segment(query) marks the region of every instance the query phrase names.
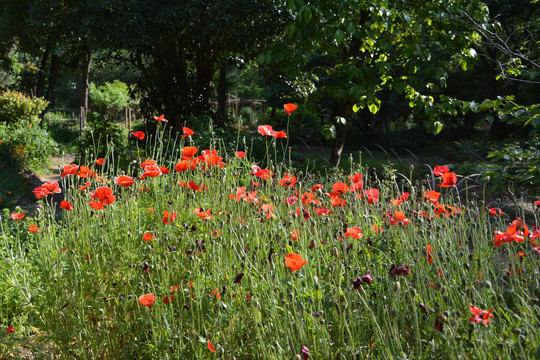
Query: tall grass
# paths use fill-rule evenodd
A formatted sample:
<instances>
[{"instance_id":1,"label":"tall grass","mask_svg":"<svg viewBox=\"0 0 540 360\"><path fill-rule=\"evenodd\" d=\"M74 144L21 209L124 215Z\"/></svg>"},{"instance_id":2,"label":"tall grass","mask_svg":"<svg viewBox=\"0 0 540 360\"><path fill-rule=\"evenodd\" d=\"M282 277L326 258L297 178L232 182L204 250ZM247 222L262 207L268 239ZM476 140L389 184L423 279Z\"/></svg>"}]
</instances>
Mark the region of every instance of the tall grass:
<instances>
[{"instance_id":1,"label":"tall grass","mask_svg":"<svg viewBox=\"0 0 540 360\"><path fill-rule=\"evenodd\" d=\"M152 143L148 157L172 170L169 174L142 179L141 159L122 171L137 178L131 187L119 187L113 180L121 172L111 151L102 166L91 165L100 177L81 178L68 174L60 184L66 200L74 205L71 211L60 209L46 197L31 217L18 222L2 215L1 287L15 296L17 303L1 306L1 324L16 327L16 332L0 334L0 348L5 359L20 356L24 347L31 347L36 356L71 359L87 358L94 359L281 359L308 358L300 349L306 345L313 359L496 359L535 358L539 353L539 255L528 241L493 247L494 230L504 231L519 213L491 217L481 199L450 188L428 189L429 178L417 183L402 181L393 173L376 174L351 161L349 174L363 174L363 188L341 194L347 205L333 207L329 194L337 181L352 185L345 173L329 170L326 175L300 174L277 163L270 144L264 166L277 172L268 181L253 175L251 160L220 152L226 167L206 166L180 172L173 170L190 138L177 142L165 141L161 132ZM103 185L111 187L117 200L100 211L89 207L90 194ZM427 189L441 192L439 202L458 209L452 216L436 216L435 205L423 196ZM470 306L493 310L490 324L470 322ZM284 264L287 253L298 253L308 262L298 271L292 271ZM290 188L278 182L286 174L296 174L298 182ZM144 294L155 294L156 300L150 308L137 301ZM381 191L377 202L369 203L365 190L375 188ZM397 209L402 211L409 221L389 225ZM393 276L390 270L400 265L409 266L410 274ZM354 281L370 270L373 282L355 286ZM345 235L351 227L360 227L364 236L357 239ZM410 199L397 206L389 203L407 190ZM163 211L177 212L176 220L164 225ZM198 192L178 184L189 181L206 188ZM212 210L210 219L199 218L193 211ZM312 203L301 203L304 192L316 195ZM237 188L246 186L245 197L236 201ZM262 204L273 204L273 216L263 211ZM27 231L29 224L37 224L41 230L34 234ZM318 216L316 210L325 207L332 213ZM147 231L156 237L149 242L142 239ZM92 184L85 190L76 190L88 180ZM311 190L316 183L323 185L323 189ZM200 154L207 144L198 144ZM220 144L208 144L212 148L220 148ZM209 340L217 351L210 351Z\"/></svg>"}]
</instances>

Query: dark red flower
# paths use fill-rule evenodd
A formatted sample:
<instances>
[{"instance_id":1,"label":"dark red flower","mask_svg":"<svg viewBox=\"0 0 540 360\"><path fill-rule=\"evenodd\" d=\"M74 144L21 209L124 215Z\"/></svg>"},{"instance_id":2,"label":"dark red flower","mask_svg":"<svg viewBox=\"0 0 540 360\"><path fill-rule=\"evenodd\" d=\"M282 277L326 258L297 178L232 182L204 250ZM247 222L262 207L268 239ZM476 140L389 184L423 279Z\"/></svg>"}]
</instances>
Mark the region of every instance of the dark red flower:
<instances>
[{"instance_id":1,"label":"dark red flower","mask_svg":"<svg viewBox=\"0 0 540 360\"><path fill-rule=\"evenodd\" d=\"M401 275L408 275L410 272L410 267L406 265L404 266L401 265L396 267L396 266L394 263L391 267L390 272L390 274L394 276Z\"/></svg>"},{"instance_id":2,"label":"dark red flower","mask_svg":"<svg viewBox=\"0 0 540 360\"><path fill-rule=\"evenodd\" d=\"M13 333L15 330L13 326L10 326L6 328L6 331L9 333Z\"/></svg>"},{"instance_id":3,"label":"dark red flower","mask_svg":"<svg viewBox=\"0 0 540 360\"><path fill-rule=\"evenodd\" d=\"M301 346L301 353L303 360L307 360L310 356L310 352L308 348L305 346Z\"/></svg>"},{"instance_id":4,"label":"dark red flower","mask_svg":"<svg viewBox=\"0 0 540 360\"><path fill-rule=\"evenodd\" d=\"M235 279L233 283L239 283L237 284L241 283L242 278L244 275L244 273L242 272L238 274Z\"/></svg>"}]
</instances>

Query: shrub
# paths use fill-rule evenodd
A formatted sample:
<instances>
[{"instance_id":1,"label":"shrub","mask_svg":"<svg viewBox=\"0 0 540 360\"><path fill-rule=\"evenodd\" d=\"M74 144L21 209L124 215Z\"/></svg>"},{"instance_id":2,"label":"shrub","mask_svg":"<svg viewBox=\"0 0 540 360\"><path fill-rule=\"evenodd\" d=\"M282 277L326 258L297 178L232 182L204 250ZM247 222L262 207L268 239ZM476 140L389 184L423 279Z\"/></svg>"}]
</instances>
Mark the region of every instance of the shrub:
<instances>
[{"instance_id":1,"label":"shrub","mask_svg":"<svg viewBox=\"0 0 540 360\"><path fill-rule=\"evenodd\" d=\"M107 82L103 85L97 86L93 83L90 84L89 91L89 96L94 110L107 116L114 120L121 110L135 103L133 99L130 98L128 85L116 79L113 83Z\"/></svg>"},{"instance_id":2,"label":"shrub","mask_svg":"<svg viewBox=\"0 0 540 360\"><path fill-rule=\"evenodd\" d=\"M41 112L44 111L48 104L48 102L41 98L31 98L17 91L6 90L1 93L0 98L0 123L18 125L30 127L37 125L41 121L38 117Z\"/></svg>"},{"instance_id":3,"label":"shrub","mask_svg":"<svg viewBox=\"0 0 540 360\"><path fill-rule=\"evenodd\" d=\"M46 130L38 127L27 128L11 125L0 124L0 157L4 159L9 159L11 170L18 171L22 169L30 169L36 171L44 169L48 163L49 156L57 150L57 145Z\"/></svg>"},{"instance_id":4,"label":"shrub","mask_svg":"<svg viewBox=\"0 0 540 360\"><path fill-rule=\"evenodd\" d=\"M78 143L79 154L82 155L87 151L91 151L97 157L104 157L110 151L111 147L116 155L125 155L128 148L128 132L123 126L116 124L100 113L94 112L88 114L87 123L87 127L83 132Z\"/></svg>"}]
</instances>

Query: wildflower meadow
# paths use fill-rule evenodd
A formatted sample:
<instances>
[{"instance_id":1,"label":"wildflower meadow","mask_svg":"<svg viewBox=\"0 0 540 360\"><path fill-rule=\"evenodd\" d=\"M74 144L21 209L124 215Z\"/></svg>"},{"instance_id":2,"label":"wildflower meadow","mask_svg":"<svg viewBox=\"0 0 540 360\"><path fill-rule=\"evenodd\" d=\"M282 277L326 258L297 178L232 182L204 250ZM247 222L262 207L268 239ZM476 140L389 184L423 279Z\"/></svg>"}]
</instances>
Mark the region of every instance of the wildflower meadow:
<instances>
[{"instance_id":1,"label":"wildflower meadow","mask_svg":"<svg viewBox=\"0 0 540 360\"><path fill-rule=\"evenodd\" d=\"M38 202L33 212L3 212L0 223L2 289L0 358L101 359L532 359L540 357L539 201L533 202L531 213L508 213L485 204L482 187L471 187L475 180L442 164L422 164L424 176L413 180L413 165L410 174L393 171L376 172L363 165L361 154L350 158L347 171L327 168L322 174L294 170L287 156L278 155L277 148L288 154L288 131L265 125L258 127L258 135L266 140L266 156L258 164L251 158L249 146L239 140L234 152L215 139L206 144L192 142L193 130L185 127L178 138L168 136L164 115L155 118L158 129L154 137L142 131L132 132L132 140L145 145L145 155L120 168L113 150L100 159L90 153L81 163L63 166L62 182L47 182L33 190ZM295 105L287 104L284 109L289 117L294 117ZM62 202L54 200L55 194L63 194Z\"/></svg>"}]
</instances>

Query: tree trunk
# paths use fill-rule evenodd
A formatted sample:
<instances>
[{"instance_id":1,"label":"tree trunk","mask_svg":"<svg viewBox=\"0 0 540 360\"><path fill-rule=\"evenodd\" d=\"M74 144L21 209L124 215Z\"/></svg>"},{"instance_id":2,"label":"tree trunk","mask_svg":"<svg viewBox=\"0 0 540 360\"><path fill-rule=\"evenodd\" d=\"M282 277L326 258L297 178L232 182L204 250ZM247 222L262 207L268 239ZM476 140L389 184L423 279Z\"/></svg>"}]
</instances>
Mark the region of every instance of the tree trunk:
<instances>
[{"instance_id":1,"label":"tree trunk","mask_svg":"<svg viewBox=\"0 0 540 360\"><path fill-rule=\"evenodd\" d=\"M346 138L347 128L347 124L350 120L350 118L352 111L352 104L347 102L345 103L339 104L339 108L337 114L334 115L337 117L341 117L345 119L344 123L340 121L335 120L334 125L336 129L336 136L331 153L330 166L335 167L339 165L341 156Z\"/></svg>"},{"instance_id":2,"label":"tree trunk","mask_svg":"<svg viewBox=\"0 0 540 360\"><path fill-rule=\"evenodd\" d=\"M35 96L38 97L43 97L44 93L46 72L48 60L49 58L49 50L50 49L46 48L42 56L41 61L39 66L38 75L36 83L36 87Z\"/></svg>"},{"instance_id":3,"label":"tree trunk","mask_svg":"<svg viewBox=\"0 0 540 360\"><path fill-rule=\"evenodd\" d=\"M51 62L47 93L46 98L49 103L48 108L55 108L55 90L59 67L59 59L58 55L54 54L51 57Z\"/></svg>"},{"instance_id":4,"label":"tree trunk","mask_svg":"<svg viewBox=\"0 0 540 360\"><path fill-rule=\"evenodd\" d=\"M226 105L228 85L227 78L227 65L222 65L219 70L218 90L217 101L218 102L217 117L218 125L220 126L224 125L224 121L226 117L226 111L227 105Z\"/></svg>"},{"instance_id":5,"label":"tree trunk","mask_svg":"<svg viewBox=\"0 0 540 360\"><path fill-rule=\"evenodd\" d=\"M82 80L81 103L81 116L82 114L81 122L81 126L86 123L88 109L89 87L89 74L91 62L91 57L92 55L90 50L88 50L84 57L82 68Z\"/></svg>"}]
</instances>

